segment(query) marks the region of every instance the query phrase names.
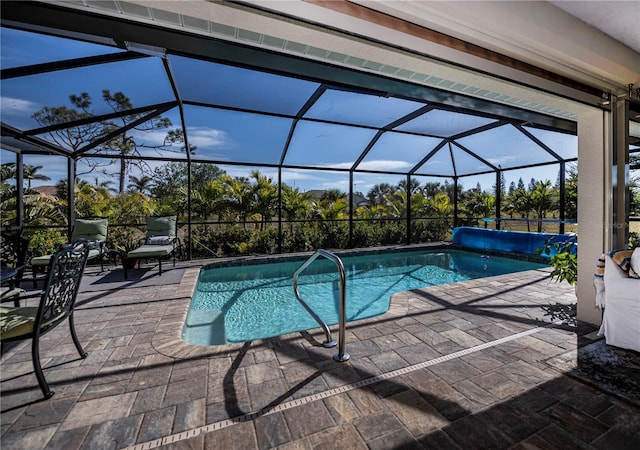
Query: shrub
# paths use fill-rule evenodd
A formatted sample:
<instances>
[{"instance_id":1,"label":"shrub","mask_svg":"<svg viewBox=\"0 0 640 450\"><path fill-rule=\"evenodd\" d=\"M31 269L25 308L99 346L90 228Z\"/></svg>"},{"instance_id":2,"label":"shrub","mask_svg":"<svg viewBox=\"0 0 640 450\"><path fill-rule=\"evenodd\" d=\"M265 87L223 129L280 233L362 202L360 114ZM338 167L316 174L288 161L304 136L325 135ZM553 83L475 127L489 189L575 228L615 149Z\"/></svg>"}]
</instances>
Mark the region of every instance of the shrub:
<instances>
[{"instance_id":1,"label":"shrub","mask_svg":"<svg viewBox=\"0 0 640 450\"><path fill-rule=\"evenodd\" d=\"M32 256L39 256L51 254L58 250L59 247L67 242L66 232L61 229L50 228L46 230L36 230L30 236L26 236L30 239L29 246L29 251Z\"/></svg>"},{"instance_id":2,"label":"shrub","mask_svg":"<svg viewBox=\"0 0 640 450\"><path fill-rule=\"evenodd\" d=\"M240 250L244 248L240 246L240 244L249 242L251 236L251 232L237 225L230 225L223 229L219 237L220 250L224 256L231 256L238 255Z\"/></svg>"},{"instance_id":3,"label":"shrub","mask_svg":"<svg viewBox=\"0 0 640 450\"><path fill-rule=\"evenodd\" d=\"M403 221L401 224L397 221L390 221L386 222L382 229L381 244L385 245L394 244L400 244L405 242L406 238L406 228Z\"/></svg>"},{"instance_id":4,"label":"shrub","mask_svg":"<svg viewBox=\"0 0 640 450\"><path fill-rule=\"evenodd\" d=\"M254 232L250 241L250 248L252 253L265 254L274 254L277 250L278 229L274 228L268 228L264 230Z\"/></svg>"},{"instance_id":5,"label":"shrub","mask_svg":"<svg viewBox=\"0 0 640 450\"><path fill-rule=\"evenodd\" d=\"M122 254L136 249L143 242L145 235L138 229L134 227L110 227L107 245L108 248L116 251Z\"/></svg>"},{"instance_id":6,"label":"shrub","mask_svg":"<svg viewBox=\"0 0 640 450\"><path fill-rule=\"evenodd\" d=\"M368 222L357 222L354 227L353 241L352 243L353 247L367 247L379 245L382 235L382 231L384 224Z\"/></svg>"},{"instance_id":7,"label":"shrub","mask_svg":"<svg viewBox=\"0 0 640 450\"><path fill-rule=\"evenodd\" d=\"M283 242L282 245L284 253L291 252L296 252L309 250L307 243L304 226L296 226L293 230L287 229L282 229L282 238Z\"/></svg>"}]
</instances>

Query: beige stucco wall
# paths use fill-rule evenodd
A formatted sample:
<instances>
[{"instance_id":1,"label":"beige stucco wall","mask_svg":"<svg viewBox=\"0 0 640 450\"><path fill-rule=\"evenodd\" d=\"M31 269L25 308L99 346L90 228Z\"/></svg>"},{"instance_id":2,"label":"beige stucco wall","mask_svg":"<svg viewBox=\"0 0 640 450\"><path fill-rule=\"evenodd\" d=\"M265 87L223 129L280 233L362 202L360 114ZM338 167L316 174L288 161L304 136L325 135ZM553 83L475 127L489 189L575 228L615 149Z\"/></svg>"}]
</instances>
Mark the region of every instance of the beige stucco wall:
<instances>
[{"instance_id":1,"label":"beige stucco wall","mask_svg":"<svg viewBox=\"0 0 640 450\"><path fill-rule=\"evenodd\" d=\"M579 320L595 324L601 324L601 310L595 307L595 289L593 285L593 275L597 258L611 246L609 242L611 218L610 206L611 190L611 173L609 113L594 109L579 116L578 121L578 231L579 237L577 299L577 315Z\"/></svg>"}]
</instances>

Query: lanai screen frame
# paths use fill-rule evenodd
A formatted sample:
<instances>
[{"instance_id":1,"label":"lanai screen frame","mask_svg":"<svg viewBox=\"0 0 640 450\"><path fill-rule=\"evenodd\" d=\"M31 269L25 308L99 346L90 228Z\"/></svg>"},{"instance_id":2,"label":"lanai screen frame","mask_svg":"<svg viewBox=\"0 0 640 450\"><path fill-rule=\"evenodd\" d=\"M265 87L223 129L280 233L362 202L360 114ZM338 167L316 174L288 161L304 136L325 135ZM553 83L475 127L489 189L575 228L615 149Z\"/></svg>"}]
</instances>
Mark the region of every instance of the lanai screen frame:
<instances>
[{"instance_id":1,"label":"lanai screen frame","mask_svg":"<svg viewBox=\"0 0 640 450\"><path fill-rule=\"evenodd\" d=\"M494 172L498 186L503 172L553 164L559 164L560 184L560 232L564 231L564 191L566 164L578 158L564 159L531 133L526 127L576 134L575 122L481 99L453 93L374 74L270 51L206 36L170 30L162 27L41 4L25 5L18 1L3 5L2 25L26 30L43 27L58 35L84 33L85 37L111 43L122 51L117 53L2 70L2 80L76 67L148 58L160 58L176 100L142 106L135 109L152 116L176 107L180 109L181 125L185 135L185 147L189 148L189 135L184 116L184 107L190 105L222 107L182 98L171 64L172 58L186 57L284 76L316 83L320 86L295 115L287 115L295 124L305 119L304 115L326 91L338 91L423 102L424 106L404 118L377 128L374 139L363 150L350 168L313 168L317 170L343 171L350 179L348 197L354 198L353 177L354 173L394 174L406 177L408 187L413 175L425 175L453 180L455 194L460 178ZM381 135L431 110L465 114L490 119L492 123L446 137L417 163L406 171L388 171L357 169ZM554 158L548 162L515 166L504 170L457 142L464 137L509 124ZM62 154L73 160L93 148L97 143L89 144L74 154L35 136L55 128L17 129L2 122L2 148L16 152L19 163L23 154L36 153ZM452 175L432 174L419 171L442 147L453 147L476 158L490 169L461 175L454 170ZM278 169L278 190L281 190L281 170L309 167L286 164L286 145L278 162L269 164L251 162L202 160L186 151L184 159L148 158L160 161L185 161L189 168L188 232L190 236L192 226L190 166L192 162L203 162L221 165L258 166ZM408 244L411 236L411 210L409 202L406 219ZM500 218L501 201L499 189L496 193L496 218ZM350 242L353 235L353 208L349 209ZM454 196L454 227L457 223L458 199ZM279 206L278 225L281 237L282 214ZM221 106L228 110L246 111L246 108ZM69 207L69 227L73 222L73 208ZM69 204L73 205L73 189L69 190ZM75 178L69 162L69 179ZM327 119L325 123L345 124ZM17 206L21 208L22 201L19 197ZM131 109L121 114L131 114ZM46 12L33 9L45 8Z\"/></svg>"}]
</instances>

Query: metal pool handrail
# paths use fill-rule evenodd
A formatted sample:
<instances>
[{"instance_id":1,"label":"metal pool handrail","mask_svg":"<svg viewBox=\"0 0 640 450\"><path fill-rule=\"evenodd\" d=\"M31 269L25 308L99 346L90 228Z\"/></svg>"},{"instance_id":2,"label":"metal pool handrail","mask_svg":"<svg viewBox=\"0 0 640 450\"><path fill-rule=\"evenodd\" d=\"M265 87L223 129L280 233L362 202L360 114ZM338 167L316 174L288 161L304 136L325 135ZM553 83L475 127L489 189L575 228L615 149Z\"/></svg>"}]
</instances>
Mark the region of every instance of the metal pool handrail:
<instances>
[{"instance_id":1,"label":"metal pool handrail","mask_svg":"<svg viewBox=\"0 0 640 450\"><path fill-rule=\"evenodd\" d=\"M339 330L339 341L338 352L333 357L334 360L341 362L346 361L350 358L349 354L345 352L345 333L346 311L346 277L343 263L338 256L324 249L318 249L315 253L304 262L295 272L293 276L293 285L295 296L302 305L319 324L324 329L326 340L322 345L328 348L336 346L336 341L332 339L330 330L326 323L313 311L301 297L298 288L298 276L303 271L316 259L321 256L334 261L338 269L340 278Z\"/></svg>"}]
</instances>

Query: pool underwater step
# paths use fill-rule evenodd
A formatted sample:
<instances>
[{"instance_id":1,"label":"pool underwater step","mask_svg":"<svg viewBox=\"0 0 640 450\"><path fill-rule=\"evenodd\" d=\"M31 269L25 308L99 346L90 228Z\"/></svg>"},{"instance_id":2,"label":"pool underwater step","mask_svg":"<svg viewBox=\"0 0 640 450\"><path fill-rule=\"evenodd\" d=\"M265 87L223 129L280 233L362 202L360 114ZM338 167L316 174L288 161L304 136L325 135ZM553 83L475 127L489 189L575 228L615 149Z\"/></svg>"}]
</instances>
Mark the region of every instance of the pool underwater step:
<instances>
[{"instance_id":1,"label":"pool underwater step","mask_svg":"<svg viewBox=\"0 0 640 450\"><path fill-rule=\"evenodd\" d=\"M183 332L183 338L188 333L192 342L210 342L210 345L220 345L227 344L224 321L224 312L218 309L208 309L204 310L191 310L188 315Z\"/></svg>"}]
</instances>

